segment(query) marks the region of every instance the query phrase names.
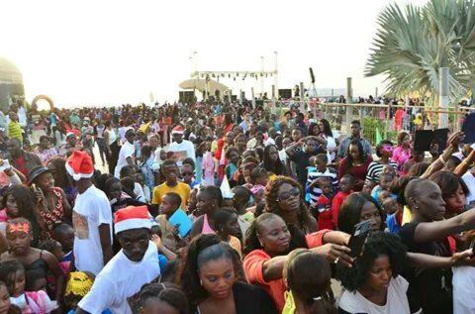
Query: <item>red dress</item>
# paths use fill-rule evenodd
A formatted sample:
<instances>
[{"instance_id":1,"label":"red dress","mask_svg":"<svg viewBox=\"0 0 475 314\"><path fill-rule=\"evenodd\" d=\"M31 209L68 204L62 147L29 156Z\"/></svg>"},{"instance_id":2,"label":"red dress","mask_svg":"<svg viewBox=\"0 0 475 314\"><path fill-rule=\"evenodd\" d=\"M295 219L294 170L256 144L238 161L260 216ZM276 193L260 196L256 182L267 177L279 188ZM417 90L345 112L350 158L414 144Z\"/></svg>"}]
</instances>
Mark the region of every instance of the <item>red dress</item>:
<instances>
[{"instance_id":1,"label":"red dress","mask_svg":"<svg viewBox=\"0 0 475 314\"><path fill-rule=\"evenodd\" d=\"M347 166L347 161L348 163L347 157L344 158L340 161L338 169L338 180L340 180L343 175L347 174L351 174L355 178L357 182L361 182L360 184L356 184L354 188L355 191L361 191L363 186L363 184L366 178L368 168L370 163L373 161L371 156L369 154L366 161L363 165L359 166L353 166L346 170Z\"/></svg>"}]
</instances>

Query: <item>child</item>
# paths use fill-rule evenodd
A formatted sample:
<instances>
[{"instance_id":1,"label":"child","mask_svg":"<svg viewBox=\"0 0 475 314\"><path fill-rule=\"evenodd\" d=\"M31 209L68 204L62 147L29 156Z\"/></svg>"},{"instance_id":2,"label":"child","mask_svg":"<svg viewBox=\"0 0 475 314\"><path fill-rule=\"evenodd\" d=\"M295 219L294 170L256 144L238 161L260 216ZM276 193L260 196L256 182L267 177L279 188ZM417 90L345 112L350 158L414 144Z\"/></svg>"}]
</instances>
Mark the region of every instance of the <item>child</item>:
<instances>
[{"instance_id":1,"label":"child","mask_svg":"<svg viewBox=\"0 0 475 314\"><path fill-rule=\"evenodd\" d=\"M4 282L0 281L0 307L5 311L1 313L16 314L20 314L21 310L16 306L10 303L10 295L8 291L8 288Z\"/></svg>"},{"instance_id":2,"label":"child","mask_svg":"<svg viewBox=\"0 0 475 314\"><path fill-rule=\"evenodd\" d=\"M73 253L74 235L74 229L69 225L65 223L60 223L55 226L54 231L54 239L60 243L63 250L64 254L63 260L58 260L61 262L66 261L71 262Z\"/></svg>"},{"instance_id":3,"label":"child","mask_svg":"<svg viewBox=\"0 0 475 314\"><path fill-rule=\"evenodd\" d=\"M307 185L307 190L310 195L310 208L315 207L317 200L322 193L321 189L318 185L318 179L322 177L330 178L332 185L335 191L338 185L337 172L332 168L327 167L328 162L328 158L326 154L320 153L315 158L315 168L308 168Z\"/></svg>"},{"instance_id":4,"label":"child","mask_svg":"<svg viewBox=\"0 0 475 314\"><path fill-rule=\"evenodd\" d=\"M394 179L394 177L393 173L389 172L380 175L380 183L374 187L371 193L372 198L376 201L377 204L381 206L383 204L379 202L379 196L382 191L389 191L392 183Z\"/></svg>"},{"instance_id":5,"label":"child","mask_svg":"<svg viewBox=\"0 0 475 314\"><path fill-rule=\"evenodd\" d=\"M92 287L94 280L94 276L92 273L84 272L70 272L68 280L66 286L64 298L64 302L67 310L69 310L68 314L74 314L81 299L89 292ZM101 314L109 314L111 313L108 309Z\"/></svg>"},{"instance_id":6,"label":"child","mask_svg":"<svg viewBox=\"0 0 475 314\"><path fill-rule=\"evenodd\" d=\"M61 245L59 241L53 240L47 240L43 242L42 242L39 247L40 249L45 250L49 252L55 256L58 259L60 268L62 269L65 274L67 274L69 270L70 262L68 261L63 261L64 259L65 254Z\"/></svg>"},{"instance_id":7,"label":"child","mask_svg":"<svg viewBox=\"0 0 475 314\"><path fill-rule=\"evenodd\" d=\"M331 208L332 217L332 221L335 226L338 226L338 218L339 212L341 205L346 198L347 197L352 193L352 190L355 183L355 178L351 175L350 174L346 174L341 178L340 183L340 190L335 196L332 203Z\"/></svg>"},{"instance_id":8,"label":"child","mask_svg":"<svg viewBox=\"0 0 475 314\"><path fill-rule=\"evenodd\" d=\"M242 233L238 221L238 216L234 208L224 207L217 209L213 217L215 224L216 232L223 241L228 242L231 247L236 250L236 251L242 259L242 247L240 239L242 238Z\"/></svg>"},{"instance_id":9,"label":"child","mask_svg":"<svg viewBox=\"0 0 475 314\"><path fill-rule=\"evenodd\" d=\"M159 211L160 215L156 217L156 222L159 224L161 232L161 238L164 246L173 251L177 251L178 247L179 238L177 232L177 228L169 222L170 217L178 210L180 210L181 198L179 194L172 192L170 192L165 194L159 207Z\"/></svg>"},{"instance_id":10,"label":"child","mask_svg":"<svg viewBox=\"0 0 475 314\"><path fill-rule=\"evenodd\" d=\"M50 313L58 307L57 302L51 300L46 292L42 290L38 291L25 291L25 270L22 264L15 260L2 262L0 265L0 280L6 283L10 297L11 304L15 305L21 309L23 314Z\"/></svg>"},{"instance_id":11,"label":"child","mask_svg":"<svg viewBox=\"0 0 475 314\"><path fill-rule=\"evenodd\" d=\"M386 220L387 229L390 233L397 234L401 228L402 224L403 212L403 206L397 202L397 198L395 195L388 192L382 192L380 195L380 200L382 208L387 215Z\"/></svg>"},{"instance_id":12,"label":"child","mask_svg":"<svg viewBox=\"0 0 475 314\"><path fill-rule=\"evenodd\" d=\"M137 302L134 306L134 313L142 314L153 313L188 313L188 301L183 291L177 286L171 283L164 282L166 283L152 283L144 285L140 291Z\"/></svg>"},{"instance_id":13,"label":"child","mask_svg":"<svg viewBox=\"0 0 475 314\"><path fill-rule=\"evenodd\" d=\"M268 176L267 171L263 168L259 167L255 167L251 172L251 181L253 185L250 189L254 196L256 203L260 203L264 198L265 194L265 188L267 184L268 180Z\"/></svg>"},{"instance_id":14,"label":"child","mask_svg":"<svg viewBox=\"0 0 475 314\"><path fill-rule=\"evenodd\" d=\"M329 177L321 177L317 179L318 181L318 186L322 192L319 196L316 203L316 211L313 215L317 218L318 224L318 230L322 230L326 229L335 230L337 226L333 223L332 218L331 206L333 198L333 191L332 182Z\"/></svg>"},{"instance_id":15,"label":"child","mask_svg":"<svg viewBox=\"0 0 475 314\"><path fill-rule=\"evenodd\" d=\"M210 150L210 143L208 142L204 142L203 144L202 142L204 152L203 157L202 164L201 169L202 167L202 176L203 186L215 185L215 169L216 165L213 154Z\"/></svg>"},{"instance_id":16,"label":"child","mask_svg":"<svg viewBox=\"0 0 475 314\"><path fill-rule=\"evenodd\" d=\"M137 182L142 187L144 195L144 202L149 203L150 203L151 199L151 191L150 187L146 184L145 183L145 177L143 173L138 172L135 176L135 182Z\"/></svg>"},{"instance_id":17,"label":"child","mask_svg":"<svg viewBox=\"0 0 475 314\"><path fill-rule=\"evenodd\" d=\"M200 183L199 181L195 180L194 170L193 166L187 163L183 163L183 165L181 168L181 175L183 182L189 185L191 189L192 189Z\"/></svg>"},{"instance_id":18,"label":"child","mask_svg":"<svg viewBox=\"0 0 475 314\"><path fill-rule=\"evenodd\" d=\"M363 193L369 196L370 196L373 189L377 184L375 181L369 180L365 180L362 190L362 194Z\"/></svg>"},{"instance_id":19,"label":"child","mask_svg":"<svg viewBox=\"0 0 475 314\"><path fill-rule=\"evenodd\" d=\"M254 214L247 210L250 200L252 196L252 192L248 189L242 186L237 186L232 189L232 191L234 194L233 202L233 206L236 210L240 218L248 223L248 226L254 219Z\"/></svg>"},{"instance_id":20,"label":"child","mask_svg":"<svg viewBox=\"0 0 475 314\"><path fill-rule=\"evenodd\" d=\"M160 169L161 172L165 178L165 182L155 187L153 191L152 202L153 205L160 205L161 202L164 195L169 192L173 192L179 194L182 200L181 208L185 208L188 201L190 195L191 189L189 185L178 180L179 174L179 170L177 165L175 161L170 159L166 159L163 163Z\"/></svg>"}]
</instances>

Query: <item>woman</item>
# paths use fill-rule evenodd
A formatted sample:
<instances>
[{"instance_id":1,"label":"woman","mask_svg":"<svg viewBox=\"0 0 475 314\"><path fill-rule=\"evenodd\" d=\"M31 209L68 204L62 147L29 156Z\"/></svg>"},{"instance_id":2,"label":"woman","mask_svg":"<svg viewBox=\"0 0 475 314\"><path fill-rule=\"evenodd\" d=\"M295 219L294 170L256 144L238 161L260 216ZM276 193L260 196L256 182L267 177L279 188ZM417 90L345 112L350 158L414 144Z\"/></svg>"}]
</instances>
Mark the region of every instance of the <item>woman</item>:
<instances>
[{"instance_id":1,"label":"woman","mask_svg":"<svg viewBox=\"0 0 475 314\"><path fill-rule=\"evenodd\" d=\"M282 162L279 157L279 152L276 145L269 145L265 147L264 152L263 162L262 164L265 169L272 174L278 176L287 174L287 171L285 166Z\"/></svg>"},{"instance_id":2,"label":"woman","mask_svg":"<svg viewBox=\"0 0 475 314\"><path fill-rule=\"evenodd\" d=\"M234 145L238 150L241 156L246 150L247 148L247 139L246 135L241 133L242 134L238 134L234 139Z\"/></svg>"},{"instance_id":3,"label":"woman","mask_svg":"<svg viewBox=\"0 0 475 314\"><path fill-rule=\"evenodd\" d=\"M332 130L329 121L325 119L322 119L318 121L318 125L319 131L320 131L319 136L326 140L326 148L331 157L330 162L334 162L336 158L336 153L338 149L338 147Z\"/></svg>"},{"instance_id":4,"label":"woman","mask_svg":"<svg viewBox=\"0 0 475 314\"><path fill-rule=\"evenodd\" d=\"M45 224L46 230L51 237L53 236L53 231L55 223L59 221L67 222L71 222L72 216L72 210L70 205L67 200L65 193L61 188L54 186L54 179L52 173L47 167L41 166L37 166L29 171L29 184L35 194L37 203L39 216L41 217Z\"/></svg>"},{"instance_id":5,"label":"woman","mask_svg":"<svg viewBox=\"0 0 475 314\"><path fill-rule=\"evenodd\" d=\"M77 189L72 185L65 168L66 160L60 157L53 157L46 165L51 172L53 176L54 180L56 186L62 189L66 195L66 198L71 207L74 207L75 200L77 195Z\"/></svg>"},{"instance_id":6,"label":"woman","mask_svg":"<svg viewBox=\"0 0 475 314\"><path fill-rule=\"evenodd\" d=\"M49 137L45 135L42 135L39 140L39 144L36 152L35 152L41 160L42 164L46 164L51 158L58 155L58 150L54 147L51 146L51 142Z\"/></svg>"},{"instance_id":7,"label":"woman","mask_svg":"<svg viewBox=\"0 0 475 314\"><path fill-rule=\"evenodd\" d=\"M438 185L443 193L442 196L446 204L446 211L445 218L450 218L455 216L466 210L468 189L464 181L459 177L452 172L446 171L438 171L430 176L429 179L430 180Z\"/></svg>"},{"instance_id":8,"label":"woman","mask_svg":"<svg viewBox=\"0 0 475 314\"><path fill-rule=\"evenodd\" d=\"M115 170L117 164L120 148L118 142L119 138L113 126L113 122L109 120L105 122L104 140L105 146L104 145L106 157L109 169L109 173L113 174Z\"/></svg>"},{"instance_id":9,"label":"woman","mask_svg":"<svg viewBox=\"0 0 475 314\"><path fill-rule=\"evenodd\" d=\"M435 183L425 179L416 178L410 181L407 185L404 192L404 199L412 215L412 220L402 226L399 234L403 242L407 247L409 252L423 253L436 256L449 257L454 255L456 244L454 238L448 236L475 228L475 210L470 210L449 219L443 219L446 212L446 203L443 198L441 188ZM453 309L451 280L452 272L450 267L430 269L423 265L411 269L405 277L410 282L409 299L411 304L419 304L425 313L452 313Z\"/></svg>"},{"instance_id":10,"label":"woman","mask_svg":"<svg viewBox=\"0 0 475 314\"><path fill-rule=\"evenodd\" d=\"M359 139L353 139L348 147L347 155L340 161L338 169L338 180L340 180L343 176L347 174L351 174L356 180L354 187L354 191L361 191L363 187L366 178L369 165L372 161L371 155L364 154L363 147Z\"/></svg>"},{"instance_id":11,"label":"woman","mask_svg":"<svg viewBox=\"0 0 475 314\"><path fill-rule=\"evenodd\" d=\"M287 314L303 313L310 314L336 314L335 300L331 288L331 279L332 271L328 262L323 257L308 250L302 249L298 249L291 252L284 268L284 279L291 292L287 292L286 305L282 313Z\"/></svg>"},{"instance_id":12,"label":"woman","mask_svg":"<svg viewBox=\"0 0 475 314\"><path fill-rule=\"evenodd\" d=\"M282 217L287 224L299 229L306 234L317 231L318 227L317 223L314 217L312 217L305 203L302 189L298 182L289 177L280 176L269 182L266 187L266 212L274 213Z\"/></svg>"},{"instance_id":13,"label":"woman","mask_svg":"<svg viewBox=\"0 0 475 314\"><path fill-rule=\"evenodd\" d=\"M225 173L228 179L230 178L232 179L237 171L241 156L239 153L238 149L234 147L229 147L226 151L225 155L226 159L228 162L225 168ZM230 186L233 187L234 185Z\"/></svg>"},{"instance_id":14,"label":"woman","mask_svg":"<svg viewBox=\"0 0 475 314\"><path fill-rule=\"evenodd\" d=\"M264 288L271 296L280 312L281 312L284 306L284 293L286 290L284 282L282 278L284 264L290 252L297 248L310 248L313 252L325 256L330 262L335 263L339 261L348 266L352 264L352 258L347 255L349 249L345 246L350 237L342 232L324 230L317 233L305 235L297 228L288 227L286 223L280 216L270 213L264 213L254 220L246 235L246 246L245 251L247 254L243 262L245 273L250 283L258 285ZM323 244L331 242L339 244Z\"/></svg>"},{"instance_id":15,"label":"woman","mask_svg":"<svg viewBox=\"0 0 475 314\"><path fill-rule=\"evenodd\" d=\"M402 166L408 161L411 155L411 148L410 144L411 142L411 138L410 134L406 131L402 131L398 134L397 141L397 146L394 150L392 157L392 159L397 165L399 170L402 170Z\"/></svg>"},{"instance_id":16,"label":"woman","mask_svg":"<svg viewBox=\"0 0 475 314\"><path fill-rule=\"evenodd\" d=\"M378 231L383 230L384 224L383 213L372 197L361 192L357 192L349 195L342 204L339 211L338 220L338 227L340 231L350 234L352 234L355 225L363 221L371 220L371 229L374 231Z\"/></svg>"},{"instance_id":17,"label":"woman","mask_svg":"<svg viewBox=\"0 0 475 314\"><path fill-rule=\"evenodd\" d=\"M0 223L2 232L5 233L7 224L11 219L20 218L24 218L28 220L32 227L32 237L31 241L33 246L37 246L40 239L48 238L41 235L43 230L42 231L39 221L43 222L34 208L36 208L35 201L35 197L32 191L27 186L21 185L9 187L2 200L2 209L0 212Z\"/></svg>"},{"instance_id":18,"label":"woman","mask_svg":"<svg viewBox=\"0 0 475 314\"><path fill-rule=\"evenodd\" d=\"M393 153L393 143L387 140L384 140L380 142L376 148L376 154L380 159L376 161L371 162L368 167L366 179L368 181L379 183L380 177L382 171L385 166L391 166L396 172L397 168L397 164L391 160Z\"/></svg>"},{"instance_id":19,"label":"woman","mask_svg":"<svg viewBox=\"0 0 475 314\"><path fill-rule=\"evenodd\" d=\"M32 233L32 227L29 221L24 218L17 218L9 221L6 230L6 237L10 247L9 251L4 253L0 256L0 260L17 260L23 264L26 272L31 271L41 271L46 281L49 273L53 275L55 286L55 300L61 302L64 289L64 274L56 257L52 254L50 252L41 250L31 247Z\"/></svg>"},{"instance_id":20,"label":"woman","mask_svg":"<svg viewBox=\"0 0 475 314\"><path fill-rule=\"evenodd\" d=\"M264 291L258 287L250 285L240 280L240 275L242 275L242 266L236 253L228 244L221 242L221 239L216 235L202 235L192 241L189 247L182 277L182 282L183 288L191 304L194 313L206 314L210 313L249 314L266 314L278 313L275 308L270 297Z\"/></svg>"},{"instance_id":21,"label":"woman","mask_svg":"<svg viewBox=\"0 0 475 314\"><path fill-rule=\"evenodd\" d=\"M219 187L213 186L207 186L202 188L198 191L197 198L197 211L204 214L197 218L197 219L193 224L190 234L192 239L200 234L216 234L216 226L214 220L214 216L215 212L218 208L222 206L223 198L222 193Z\"/></svg>"},{"instance_id":22,"label":"woman","mask_svg":"<svg viewBox=\"0 0 475 314\"><path fill-rule=\"evenodd\" d=\"M339 313L345 314L364 313L407 314L411 313L407 296L408 282L400 275L407 264L407 257L405 248L398 237L388 233L378 232L368 236L361 254L355 261L355 264L350 268L338 267L338 277L345 289L339 301Z\"/></svg>"}]
</instances>

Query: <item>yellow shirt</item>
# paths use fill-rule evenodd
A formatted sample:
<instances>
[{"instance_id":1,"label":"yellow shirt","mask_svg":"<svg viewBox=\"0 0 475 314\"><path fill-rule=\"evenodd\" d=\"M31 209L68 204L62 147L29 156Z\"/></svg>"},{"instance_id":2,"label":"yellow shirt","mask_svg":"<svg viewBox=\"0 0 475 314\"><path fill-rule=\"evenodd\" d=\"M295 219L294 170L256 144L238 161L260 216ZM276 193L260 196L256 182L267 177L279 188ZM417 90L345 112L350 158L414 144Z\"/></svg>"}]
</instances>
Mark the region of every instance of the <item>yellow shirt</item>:
<instances>
[{"instance_id":1,"label":"yellow shirt","mask_svg":"<svg viewBox=\"0 0 475 314\"><path fill-rule=\"evenodd\" d=\"M228 244L235 250L236 250L239 255L241 258L242 260L242 248L241 243L238 238L237 238L233 236L229 236Z\"/></svg>"},{"instance_id":2,"label":"yellow shirt","mask_svg":"<svg viewBox=\"0 0 475 314\"><path fill-rule=\"evenodd\" d=\"M152 204L156 204L159 205L164 195L171 192L177 193L181 197L182 201L181 208L186 208L186 205L190 197L191 190L188 184L182 182L178 182L177 186L170 187L165 183L159 185L154 188L153 193Z\"/></svg>"},{"instance_id":3,"label":"yellow shirt","mask_svg":"<svg viewBox=\"0 0 475 314\"><path fill-rule=\"evenodd\" d=\"M404 206L403 217L401 225L403 226L405 224L409 222L411 222L412 218L412 214L410 210L409 210L407 206Z\"/></svg>"}]
</instances>

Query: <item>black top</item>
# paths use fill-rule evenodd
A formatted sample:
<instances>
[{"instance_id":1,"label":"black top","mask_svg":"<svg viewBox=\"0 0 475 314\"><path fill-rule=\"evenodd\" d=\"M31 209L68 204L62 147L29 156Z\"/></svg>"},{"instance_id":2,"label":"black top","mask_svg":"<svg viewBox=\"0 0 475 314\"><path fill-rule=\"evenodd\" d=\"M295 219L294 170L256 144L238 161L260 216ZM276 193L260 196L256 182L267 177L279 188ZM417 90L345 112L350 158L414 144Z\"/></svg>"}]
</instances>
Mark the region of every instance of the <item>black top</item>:
<instances>
[{"instance_id":1,"label":"black top","mask_svg":"<svg viewBox=\"0 0 475 314\"><path fill-rule=\"evenodd\" d=\"M324 151L321 146L318 146L315 152L306 152L302 150L296 150L294 154L290 159L292 161L296 163L296 167L297 177L299 182L302 186L303 189L305 189L305 185L307 180L307 169L310 165L310 160L309 162L310 157L318 155L320 153L325 153L325 149Z\"/></svg>"},{"instance_id":2,"label":"black top","mask_svg":"<svg viewBox=\"0 0 475 314\"><path fill-rule=\"evenodd\" d=\"M273 301L271 297L260 287L241 282L236 282L233 286L233 293L236 310L236 314L277 314L279 313L275 306ZM196 307L193 312L196 314L200 313Z\"/></svg>"},{"instance_id":3,"label":"black top","mask_svg":"<svg viewBox=\"0 0 475 314\"><path fill-rule=\"evenodd\" d=\"M422 307L424 313L452 313L452 273L450 268L444 269L431 269L423 267L414 267L407 270L403 275L409 281L408 297L411 309L412 310L418 307ZM452 255L448 240L425 242L416 242L414 239L414 233L418 223L411 222L404 225L398 233L402 241L407 247L409 252L422 253L430 255L450 257Z\"/></svg>"}]
</instances>

